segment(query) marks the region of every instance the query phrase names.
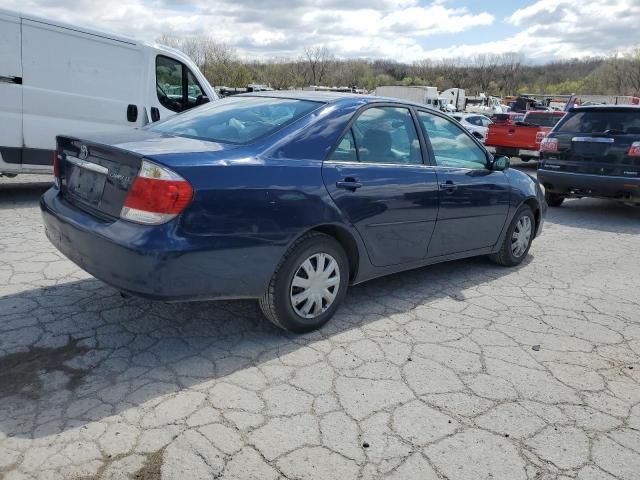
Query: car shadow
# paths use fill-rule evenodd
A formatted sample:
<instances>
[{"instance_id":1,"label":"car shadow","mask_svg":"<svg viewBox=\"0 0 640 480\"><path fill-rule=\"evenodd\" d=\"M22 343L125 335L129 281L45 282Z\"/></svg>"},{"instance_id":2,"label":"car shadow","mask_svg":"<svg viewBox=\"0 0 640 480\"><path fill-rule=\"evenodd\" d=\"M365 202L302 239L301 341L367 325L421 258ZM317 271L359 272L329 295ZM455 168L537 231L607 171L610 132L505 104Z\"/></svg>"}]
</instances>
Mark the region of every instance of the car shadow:
<instances>
[{"instance_id":1,"label":"car shadow","mask_svg":"<svg viewBox=\"0 0 640 480\"><path fill-rule=\"evenodd\" d=\"M2 178L0 182L0 210L20 208L23 207L32 207L33 205L45 191L51 187L52 181L23 181L17 182L16 179L6 179Z\"/></svg>"},{"instance_id":2,"label":"car shadow","mask_svg":"<svg viewBox=\"0 0 640 480\"><path fill-rule=\"evenodd\" d=\"M263 319L255 301L225 301L171 304L122 297L118 292L93 278L28 290L0 297L0 436L40 438L83 426L143 405L143 411L152 412L158 398L170 393L189 388L206 391L214 385L213 380L232 377L236 372L262 376L261 368L288 363L286 358L302 349L313 349L320 360L326 341L339 342L340 336L358 328L369 328L383 332L384 328L401 329L392 316L409 312L418 306L445 299L452 302L465 302L465 290L513 273L514 269L493 265L485 258L472 258L423 268L389 276L351 287L344 304L330 322L319 331L304 335L294 335L279 330ZM534 259L531 254L517 269L524 268Z\"/></svg>"},{"instance_id":3,"label":"car shadow","mask_svg":"<svg viewBox=\"0 0 640 480\"><path fill-rule=\"evenodd\" d=\"M547 213L546 222L575 228L615 233L636 234L640 233L640 207L631 206L608 200L585 198L580 199L567 199L559 208L550 207Z\"/></svg>"}]
</instances>

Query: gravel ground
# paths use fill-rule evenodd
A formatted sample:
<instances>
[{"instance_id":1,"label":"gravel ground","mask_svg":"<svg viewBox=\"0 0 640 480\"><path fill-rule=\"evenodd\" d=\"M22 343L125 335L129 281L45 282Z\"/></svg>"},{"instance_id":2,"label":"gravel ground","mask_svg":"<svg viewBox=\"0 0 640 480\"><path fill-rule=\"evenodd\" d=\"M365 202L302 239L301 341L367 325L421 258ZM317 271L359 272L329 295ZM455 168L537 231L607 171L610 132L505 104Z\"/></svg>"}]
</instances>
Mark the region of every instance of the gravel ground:
<instances>
[{"instance_id":1,"label":"gravel ground","mask_svg":"<svg viewBox=\"0 0 640 480\"><path fill-rule=\"evenodd\" d=\"M141 479L330 479L579 480L640 479L640 210L596 200L567 201L560 209L550 209L543 236L534 243L529 258L517 269L500 268L481 258L438 265L373 281L350 289L345 306L323 331L299 337L280 332L261 318L255 302L241 301L172 305L121 298L117 292L94 279L57 253L44 236L36 202L51 178L24 176L0 181L0 479ZM517 166L533 173L531 165Z\"/></svg>"}]
</instances>

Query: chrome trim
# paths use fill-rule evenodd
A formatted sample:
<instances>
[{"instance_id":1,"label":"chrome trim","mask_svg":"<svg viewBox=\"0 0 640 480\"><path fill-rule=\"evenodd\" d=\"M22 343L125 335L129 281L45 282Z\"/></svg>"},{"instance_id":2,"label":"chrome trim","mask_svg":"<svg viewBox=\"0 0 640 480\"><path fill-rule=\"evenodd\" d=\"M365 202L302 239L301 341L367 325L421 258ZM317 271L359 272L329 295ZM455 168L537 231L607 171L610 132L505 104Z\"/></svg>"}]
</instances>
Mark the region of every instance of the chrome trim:
<instances>
[{"instance_id":1,"label":"chrome trim","mask_svg":"<svg viewBox=\"0 0 640 480\"><path fill-rule=\"evenodd\" d=\"M571 142L578 142L599 143L614 143L616 139L605 137L573 137Z\"/></svg>"},{"instance_id":2,"label":"chrome trim","mask_svg":"<svg viewBox=\"0 0 640 480\"><path fill-rule=\"evenodd\" d=\"M108 168L101 165L74 157L75 156L66 155L65 160L81 168L95 172L100 174L107 175L109 170Z\"/></svg>"},{"instance_id":3,"label":"chrome trim","mask_svg":"<svg viewBox=\"0 0 640 480\"><path fill-rule=\"evenodd\" d=\"M541 172L543 174L550 173L554 175L563 174L561 175L566 175L585 176L594 177L602 179L609 179L630 180L634 180L638 181L640 179L636 177L612 176L601 174L596 174L582 173L566 171L546 171L547 164L538 170L538 176Z\"/></svg>"}]
</instances>

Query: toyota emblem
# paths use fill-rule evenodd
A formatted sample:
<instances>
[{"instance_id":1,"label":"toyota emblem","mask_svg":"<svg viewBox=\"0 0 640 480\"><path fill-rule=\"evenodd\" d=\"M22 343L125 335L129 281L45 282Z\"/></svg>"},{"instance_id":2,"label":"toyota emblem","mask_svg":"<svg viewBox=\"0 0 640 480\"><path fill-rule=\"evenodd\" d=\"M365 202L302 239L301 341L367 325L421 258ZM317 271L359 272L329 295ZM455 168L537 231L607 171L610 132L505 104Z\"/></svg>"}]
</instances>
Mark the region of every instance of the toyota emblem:
<instances>
[{"instance_id":1,"label":"toyota emblem","mask_svg":"<svg viewBox=\"0 0 640 480\"><path fill-rule=\"evenodd\" d=\"M86 145L83 145L80 147L79 158L84 160L85 159L87 158L89 154L88 149Z\"/></svg>"}]
</instances>

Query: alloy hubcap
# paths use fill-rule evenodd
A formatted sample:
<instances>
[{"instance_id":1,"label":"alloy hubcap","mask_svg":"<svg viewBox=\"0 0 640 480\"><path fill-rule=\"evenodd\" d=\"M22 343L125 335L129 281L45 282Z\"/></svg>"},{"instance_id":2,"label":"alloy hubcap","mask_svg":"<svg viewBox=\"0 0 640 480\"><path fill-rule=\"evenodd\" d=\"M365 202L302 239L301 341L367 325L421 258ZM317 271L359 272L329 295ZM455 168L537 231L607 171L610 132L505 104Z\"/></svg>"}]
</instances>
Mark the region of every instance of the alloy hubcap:
<instances>
[{"instance_id":1,"label":"alloy hubcap","mask_svg":"<svg viewBox=\"0 0 640 480\"><path fill-rule=\"evenodd\" d=\"M532 235L532 223L530 217L524 214L519 220L513 232L511 248L512 250L512 254L517 258L521 257L527 249Z\"/></svg>"},{"instance_id":2,"label":"alloy hubcap","mask_svg":"<svg viewBox=\"0 0 640 480\"><path fill-rule=\"evenodd\" d=\"M326 253L317 253L307 258L297 270L293 278L290 290L290 299L293 309L299 316L309 319L317 317L327 310L333 303L337 295L340 283L340 271L337 261L330 255Z\"/></svg>"}]
</instances>

